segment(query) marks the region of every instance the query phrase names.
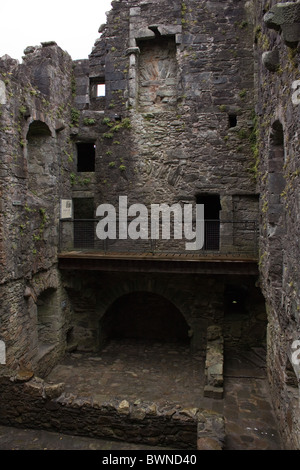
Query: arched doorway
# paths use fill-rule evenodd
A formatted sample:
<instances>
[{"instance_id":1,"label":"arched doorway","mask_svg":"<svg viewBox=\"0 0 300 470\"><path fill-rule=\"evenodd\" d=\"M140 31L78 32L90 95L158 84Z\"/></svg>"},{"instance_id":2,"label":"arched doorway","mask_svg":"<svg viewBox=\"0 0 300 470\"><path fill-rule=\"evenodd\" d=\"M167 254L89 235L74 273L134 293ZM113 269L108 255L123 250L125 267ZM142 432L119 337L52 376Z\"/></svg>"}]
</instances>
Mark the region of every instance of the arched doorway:
<instances>
[{"instance_id":1,"label":"arched doorway","mask_svg":"<svg viewBox=\"0 0 300 470\"><path fill-rule=\"evenodd\" d=\"M149 292L134 292L118 297L108 309L100 322L100 347L110 340L122 340L127 339L151 342L152 341L158 341L166 343L189 343L189 326L181 313L178 309L172 302L160 295Z\"/></svg>"},{"instance_id":2,"label":"arched doorway","mask_svg":"<svg viewBox=\"0 0 300 470\"><path fill-rule=\"evenodd\" d=\"M55 172L56 158L55 153L55 149L53 145L53 140L51 132L47 124L41 121L37 120L30 124L26 138L27 140L27 154L28 176L28 188L30 192L38 194L45 193L54 186L55 182L52 176Z\"/></svg>"}]
</instances>

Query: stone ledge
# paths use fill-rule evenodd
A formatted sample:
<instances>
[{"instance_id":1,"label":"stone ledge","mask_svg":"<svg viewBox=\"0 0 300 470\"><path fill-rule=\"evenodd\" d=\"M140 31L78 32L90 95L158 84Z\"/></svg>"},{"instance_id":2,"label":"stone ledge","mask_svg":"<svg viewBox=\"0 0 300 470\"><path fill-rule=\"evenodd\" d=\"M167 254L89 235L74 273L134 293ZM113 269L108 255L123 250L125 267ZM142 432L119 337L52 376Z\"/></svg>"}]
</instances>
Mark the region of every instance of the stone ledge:
<instances>
[{"instance_id":1,"label":"stone ledge","mask_svg":"<svg viewBox=\"0 0 300 470\"><path fill-rule=\"evenodd\" d=\"M206 385L204 388L204 396L208 398L218 399L222 399L223 397L224 390L223 387L215 387L210 385Z\"/></svg>"}]
</instances>

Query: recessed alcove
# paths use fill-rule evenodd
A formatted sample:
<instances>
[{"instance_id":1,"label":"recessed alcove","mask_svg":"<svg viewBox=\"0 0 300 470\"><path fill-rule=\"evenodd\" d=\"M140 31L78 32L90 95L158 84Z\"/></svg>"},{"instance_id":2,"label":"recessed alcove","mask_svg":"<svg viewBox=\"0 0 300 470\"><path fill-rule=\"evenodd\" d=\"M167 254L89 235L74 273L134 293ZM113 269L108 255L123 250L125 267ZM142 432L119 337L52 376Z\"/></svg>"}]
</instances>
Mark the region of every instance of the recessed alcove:
<instances>
[{"instance_id":1,"label":"recessed alcove","mask_svg":"<svg viewBox=\"0 0 300 470\"><path fill-rule=\"evenodd\" d=\"M101 336L107 340L129 339L147 341L162 341L165 343L171 343L176 342L189 344L188 325L181 313L170 301L157 294L146 292L135 292L123 296L116 300L109 308L100 323Z\"/></svg>"},{"instance_id":2,"label":"recessed alcove","mask_svg":"<svg viewBox=\"0 0 300 470\"><path fill-rule=\"evenodd\" d=\"M139 87L138 85L139 106L142 111L157 110L164 110L172 108L177 104L177 71L176 48L175 37L160 37L152 39L139 41L138 44L140 50L139 61Z\"/></svg>"}]
</instances>

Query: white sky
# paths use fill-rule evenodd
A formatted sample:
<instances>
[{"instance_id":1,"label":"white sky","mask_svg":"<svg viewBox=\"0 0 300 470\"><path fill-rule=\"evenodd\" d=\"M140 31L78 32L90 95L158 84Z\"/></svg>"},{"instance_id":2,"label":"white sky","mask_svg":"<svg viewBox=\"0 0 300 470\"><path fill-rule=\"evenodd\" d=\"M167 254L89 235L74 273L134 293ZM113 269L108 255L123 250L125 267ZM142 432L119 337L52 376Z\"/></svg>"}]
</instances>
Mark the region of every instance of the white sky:
<instances>
[{"instance_id":1,"label":"white sky","mask_svg":"<svg viewBox=\"0 0 300 470\"><path fill-rule=\"evenodd\" d=\"M70 54L73 60L88 58L96 39L100 37L98 30L100 25L107 22L105 13L111 9L111 0L51 0L46 2L42 0L1 0L0 11L1 20L0 35L0 57L7 54L21 62L24 49L28 46L40 45L41 42L54 41L64 50Z\"/></svg>"}]
</instances>

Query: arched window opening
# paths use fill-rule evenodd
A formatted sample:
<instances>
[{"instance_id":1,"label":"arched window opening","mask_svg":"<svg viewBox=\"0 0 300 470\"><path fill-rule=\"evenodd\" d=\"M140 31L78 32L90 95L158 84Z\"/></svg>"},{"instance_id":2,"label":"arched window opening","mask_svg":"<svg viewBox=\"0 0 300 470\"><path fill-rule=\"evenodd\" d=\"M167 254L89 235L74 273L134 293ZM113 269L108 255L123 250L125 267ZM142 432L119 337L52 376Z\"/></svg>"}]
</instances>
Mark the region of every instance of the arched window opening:
<instances>
[{"instance_id":1,"label":"arched window opening","mask_svg":"<svg viewBox=\"0 0 300 470\"><path fill-rule=\"evenodd\" d=\"M28 179L28 189L34 194L41 194L41 192L46 191L51 187L55 185L55 180L51 176L55 174L56 156L55 148L53 145L53 141L49 127L43 122L37 120L31 123L27 135L27 157Z\"/></svg>"},{"instance_id":2,"label":"arched window opening","mask_svg":"<svg viewBox=\"0 0 300 470\"><path fill-rule=\"evenodd\" d=\"M283 147L284 143L284 138L283 127L280 121L278 120L274 122L272 126L270 140L272 148L273 147ZM284 149L279 150L282 152L283 150Z\"/></svg>"},{"instance_id":3,"label":"arched window opening","mask_svg":"<svg viewBox=\"0 0 300 470\"><path fill-rule=\"evenodd\" d=\"M30 139L31 137L38 136L51 136L51 132L47 124L41 121L37 120L38 121L34 121L30 124L29 129L27 135L27 139Z\"/></svg>"}]
</instances>

